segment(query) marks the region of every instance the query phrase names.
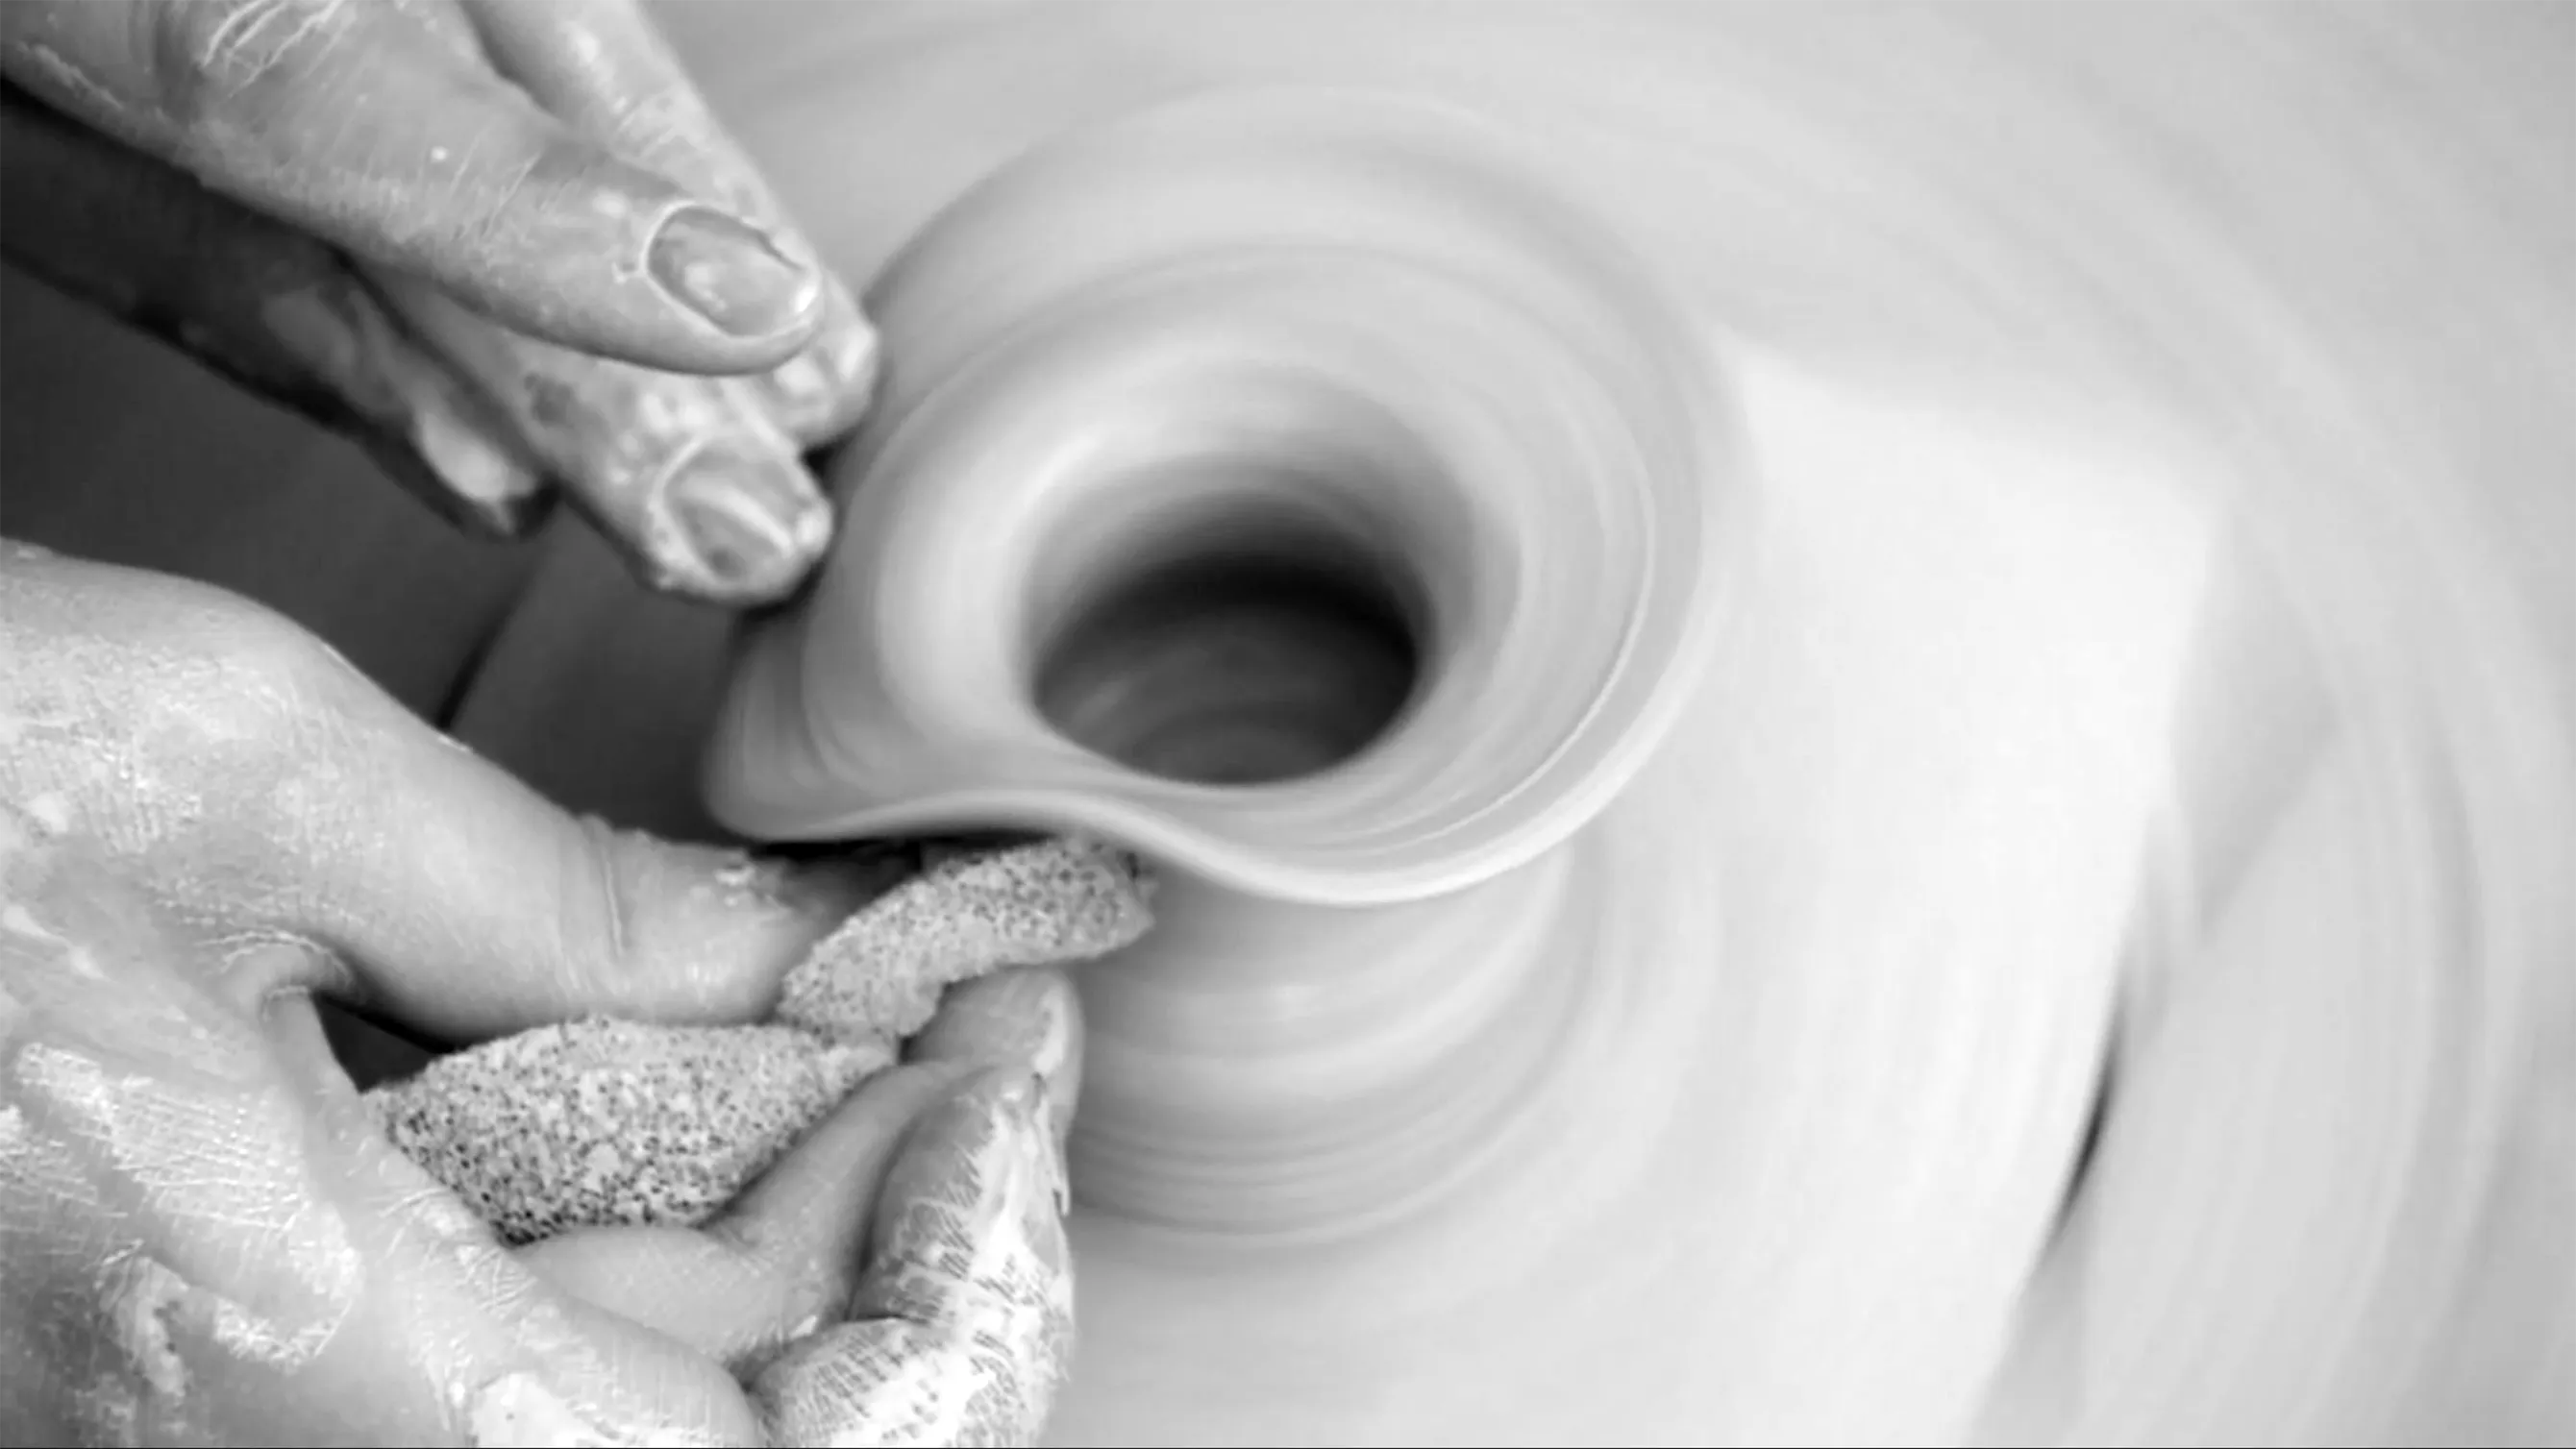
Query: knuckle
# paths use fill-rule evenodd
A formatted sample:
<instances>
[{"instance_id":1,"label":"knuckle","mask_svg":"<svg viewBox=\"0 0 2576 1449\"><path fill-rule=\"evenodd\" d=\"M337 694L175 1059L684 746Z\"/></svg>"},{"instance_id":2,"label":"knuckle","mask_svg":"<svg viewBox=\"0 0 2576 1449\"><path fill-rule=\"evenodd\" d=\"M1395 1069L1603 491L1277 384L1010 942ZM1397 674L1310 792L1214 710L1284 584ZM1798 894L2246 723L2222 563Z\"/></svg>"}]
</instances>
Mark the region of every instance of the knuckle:
<instances>
[{"instance_id":1,"label":"knuckle","mask_svg":"<svg viewBox=\"0 0 2576 1449\"><path fill-rule=\"evenodd\" d=\"M484 114L476 143L462 147L464 161L450 189L457 202L444 234L454 245L471 245L507 262L494 275L522 278L510 300L548 331L567 325L574 309L536 278L566 278L551 251L566 245L603 245L640 252L644 238L678 197L661 177L631 166L605 145L569 130L520 91L496 87L478 103ZM603 277L628 277L639 263L623 255Z\"/></svg>"},{"instance_id":2,"label":"knuckle","mask_svg":"<svg viewBox=\"0 0 2576 1449\"><path fill-rule=\"evenodd\" d=\"M651 372L511 332L445 295L414 286L395 285L389 292L393 309L459 377L470 379L475 394L549 478L571 485L587 500L615 511L615 503L635 492L667 454L669 431L700 419L707 409L695 402L705 380Z\"/></svg>"},{"instance_id":3,"label":"knuckle","mask_svg":"<svg viewBox=\"0 0 2576 1449\"><path fill-rule=\"evenodd\" d=\"M214 0L210 3L144 6L145 41L159 109L193 142L222 142L233 129L224 122L253 129L301 107L305 88L323 73L351 33L356 10L344 0Z\"/></svg>"},{"instance_id":4,"label":"knuckle","mask_svg":"<svg viewBox=\"0 0 2576 1449\"><path fill-rule=\"evenodd\" d=\"M157 602L168 611L161 618L132 620L115 678L92 696L88 709L100 729L113 731L122 760L105 778L92 777L92 789L113 790L136 822L151 821L146 838L272 828L290 803L285 786L334 756L363 681L336 651L279 613L219 589L185 586L151 592L141 603Z\"/></svg>"},{"instance_id":5,"label":"knuckle","mask_svg":"<svg viewBox=\"0 0 2576 1449\"><path fill-rule=\"evenodd\" d=\"M121 853L167 833L216 822L211 801L257 804L285 761L297 760L348 696L354 671L325 645L276 613L220 588L166 577L78 566L0 593L0 643L22 648L35 665L0 680L0 719L19 735L19 747L0 754L0 778L27 819L50 833L89 837Z\"/></svg>"},{"instance_id":6,"label":"knuckle","mask_svg":"<svg viewBox=\"0 0 2576 1449\"><path fill-rule=\"evenodd\" d=\"M585 996L619 1000L633 991L641 962L638 914L648 903L635 887L638 869L648 863L649 842L639 835L621 831L597 817L584 815L566 838L558 899L556 959L571 989Z\"/></svg>"},{"instance_id":7,"label":"knuckle","mask_svg":"<svg viewBox=\"0 0 2576 1449\"><path fill-rule=\"evenodd\" d=\"M212 665L201 674L205 681L175 716L209 745L240 743L273 747L315 719L335 716L357 678L353 667L336 650L283 615L238 596L223 595L209 602L176 642Z\"/></svg>"},{"instance_id":8,"label":"knuckle","mask_svg":"<svg viewBox=\"0 0 2576 1449\"><path fill-rule=\"evenodd\" d=\"M652 18L631 0L563 0L541 18L523 14L512 17L514 27L543 35L538 47L571 58L554 64L567 73L548 93L552 106L585 133L601 138L621 158L657 171L697 192L698 198L745 210L763 207L767 199Z\"/></svg>"},{"instance_id":9,"label":"knuckle","mask_svg":"<svg viewBox=\"0 0 2576 1449\"><path fill-rule=\"evenodd\" d=\"M717 133L713 117L691 88L676 79L663 79L622 92L608 104L605 129L620 153L713 193L702 198L742 210L760 202L755 189L712 160Z\"/></svg>"},{"instance_id":10,"label":"knuckle","mask_svg":"<svg viewBox=\"0 0 2576 1449\"><path fill-rule=\"evenodd\" d=\"M423 218L422 242L468 255L520 255L532 236L543 236L547 229L531 221L552 214L573 214L580 199L577 191L590 159L587 149L559 141L544 141L532 152L524 151L503 134L504 122L486 120L475 144L461 148L464 158L450 186L457 205L444 217ZM525 119L515 115L508 118L513 125Z\"/></svg>"}]
</instances>

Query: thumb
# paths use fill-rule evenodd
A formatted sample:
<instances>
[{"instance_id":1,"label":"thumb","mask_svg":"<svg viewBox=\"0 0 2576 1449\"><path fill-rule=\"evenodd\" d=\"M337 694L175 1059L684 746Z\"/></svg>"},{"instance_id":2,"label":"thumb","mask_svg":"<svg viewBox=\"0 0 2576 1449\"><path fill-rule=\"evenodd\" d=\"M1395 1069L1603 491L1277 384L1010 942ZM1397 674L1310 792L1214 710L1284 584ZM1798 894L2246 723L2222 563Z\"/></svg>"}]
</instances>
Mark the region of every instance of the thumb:
<instances>
[{"instance_id":1,"label":"thumb","mask_svg":"<svg viewBox=\"0 0 2576 1449\"><path fill-rule=\"evenodd\" d=\"M670 1023L735 1023L768 1015L785 973L842 919L901 878L909 865L890 854L796 864L720 847L669 841L563 812L513 777L430 728L369 686L352 706L336 776L353 787L286 831L306 882L298 918L277 923L330 947L351 966L348 994L365 1009L445 1040L478 1040L591 1013Z\"/></svg>"}]
</instances>

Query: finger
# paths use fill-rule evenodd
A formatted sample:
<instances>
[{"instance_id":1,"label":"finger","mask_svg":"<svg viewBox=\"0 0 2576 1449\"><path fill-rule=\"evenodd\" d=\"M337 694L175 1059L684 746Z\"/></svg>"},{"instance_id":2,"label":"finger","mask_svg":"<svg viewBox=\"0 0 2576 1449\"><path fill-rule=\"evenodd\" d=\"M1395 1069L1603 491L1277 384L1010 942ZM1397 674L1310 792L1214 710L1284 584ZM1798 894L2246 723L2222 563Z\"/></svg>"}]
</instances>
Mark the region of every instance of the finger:
<instances>
[{"instance_id":1,"label":"finger","mask_svg":"<svg viewBox=\"0 0 2576 1449\"><path fill-rule=\"evenodd\" d=\"M172 972L168 940L146 905L121 890L113 870L45 818L0 804L0 1111L8 1150L0 1153L0 1264L5 1264L6 1292L0 1292L0 1383L9 1386L7 1425L13 1442L104 1442L122 1426L131 1438L178 1413L170 1334L127 1346L110 1329L127 1303L152 1311L165 1324L190 1306L191 1277L208 1266L204 1233L156 1243L146 1271L127 1267L152 1202L117 1159L143 1157L178 1124L241 1131L256 1086L257 1038L206 992ZM267 1316L316 1310L309 1291L286 1302L265 1294ZM227 1176L210 1184L213 1207L227 1206ZM257 1215L249 1232L273 1223L273 1215Z\"/></svg>"},{"instance_id":2,"label":"finger","mask_svg":"<svg viewBox=\"0 0 2576 1449\"><path fill-rule=\"evenodd\" d=\"M796 444L756 402L745 383L644 370L511 334L464 310L443 294L408 278L376 273L373 282L417 332L466 376L649 586L712 602L739 606L771 602L790 593L820 559L832 536L833 510L802 462Z\"/></svg>"},{"instance_id":3,"label":"finger","mask_svg":"<svg viewBox=\"0 0 2576 1449\"><path fill-rule=\"evenodd\" d=\"M49 801L58 818L107 842L210 940L306 939L351 965L339 987L359 1005L434 1038L476 1040L594 1013L651 1021L740 1022L768 1014L785 971L840 919L900 877L904 861L874 857L791 866L714 848L676 844L574 818L418 721L318 641L272 613L202 585L63 559L26 559L0 572L0 651L14 666L0 681L0 706L24 724L0 763L7 798Z\"/></svg>"},{"instance_id":4,"label":"finger","mask_svg":"<svg viewBox=\"0 0 2576 1449\"><path fill-rule=\"evenodd\" d=\"M0 1057L12 1070L0 1076L0 1089L21 1090L29 1077L24 1054L47 1035L66 1033L97 1049L154 1063L169 1073L200 1078L207 1085L248 1080L240 1062L256 1054L258 1043L220 993L195 979L161 981L179 954L167 924L148 901L122 882L112 859L41 811L23 811L10 799L0 798ZM136 990L147 982L168 989Z\"/></svg>"},{"instance_id":5,"label":"finger","mask_svg":"<svg viewBox=\"0 0 2576 1449\"><path fill-rule=\"evenodd\" d=\"M346 1183L353 1242L366 1246L381 1280L365 1307L350 1357L366 1371L398 1364L431 1381L446 1435L411 1432L384 1436L376 1442L444 1442L447 1435L478 1444L587 1443L752 1443L755 1423L731 1375L687 1346L561 1290L503 1249L463 1206L373 1133L342 1075L331 1100L338 1148L328 1170ZM399 1395L416 1382L406 1374L391 1386ZM243 1437L220 1442L283 1442Z\"/></svg>"},{"instance_id":6,"label":"finger","mask_svg":"<svg viewBox=\"0 0 2576 1449\"><path fill-rule=\"evenodd\" d=\"M239 1014L200 986L152 912L49 826L0 814L0 1002L11 1002L0 1096L11 1148L0 1160L0 1234L11 1290L0 1298L0 1380L12 1385L11 1435L35 1442L310 1442L318 1430L341 1442L565 1442L744 1440L754 1425L729 1378L671 1342L556 1295L508 1260L464 1211L369 1134L344 1078L329 1084L309 1052L283 1065ZM309 1003L291 991L277 1006L311 1027Z\"/></svg>"},{"instance_id":7,"label":"finger","mask_svg":"<svg viewBox=\"0 0 2576 1449\"><path fill-rule=\"evenodd\" d=\"M656 26L633 0L572 0L542 5L477 2L468 7L494 65L552 113L614 150L765 229L785 253L825 278L822 325L804 352L751 384L780 426L809 447L830 440L855 423L869 400L876 376L877 341L850 292L796 227L756 167L713 115Z\"/></svg>"},{"instance_id":8,"label":"finger","mask_svg":"<svg viewBox=\"0 0 2576 1449\"><path fill-rule=\"evenodd\" d=\"M781 976L868 890L867 875L827 863L795 868L733 850L668 841L560 811L505 773L449 744L379 697L350 712L353 737L337 778L369 781L383 793L363 803L280 822L297 853L284 864L305 874L290 916L358 965L361 1002L420 1031L451 1040L476 1040L590 1012L648 1021L727 1022L757 1018L774 1001Z\"/></svg>"},{"instance_id":9,"label":"finger","mask_svg":"<svg viewBox=\"0 0 2576 1449\"><path fill-rule=\"evenodd\" d=\"M1067 1139L1080 1092L1083 1060L1082 1015L1071 980L1058 968L1030 967L1009 970L949 988L929 1026L905 1045L906 1060L921 1063L968 1063L991 1067L1023 1067L1036 1072L1044 1082L1054 1130L1060 1145Z\"/></svg>"},{"instance_id":10,"label":"finger","mask_svg":"<svg viewBox=\"0 0 2576 1449\"><path fill-rule=\"evenodd\" d=\"M782 253L756 226L581 137L498 76L439 23L448 7L351 4L336 0L209 0L205 3L25 3L0 6L0 72L62 111L172 163L219 191L356 255L424 278L509 327L577 349L673 370L736 373L774 367L810 342L823 307L820 275Z\"/></svg>"},{"instance_id":11,"label":"finger","mask_svg":"<svg viewBox=\"0 0 2576 1449\"><path fill-rule=\"evenodd\" d=\"M578 1229L519 1249L521 1261L554 1285L603 1309L655 1329L724 1364L737 1365L841 1317L852 1289L869 1217L906 1133L926 1108L957 1090L973 1071L952 1065L897 1068L870 1079L704 1228L665 1226Z\"/></svg>"},{"instance_id":12,"label":"finger","mask_svg":"<svg viewBox=\"0 0 2576 1449\"><path fill-rule=\"evenodd\" d=\"M406 331L329 248L202 187L170 168L0 87L0 141L9 163L0 169L0 246L12 262L184 350L244 386L365 442L389 474L450 520L496 536L520 536L536 525L548 497L537 471L482 401Z\"/></svg>"},{"instance_id":13,"label":"finger","mask_svg":"<svg viewBox=\"0 0 2576 1449\"><path fill-rule=\"evenodd\" d=\"M287 863L306 872L297 919L359 966L361 1002L418 1030L449 1040L476 1040L591 1012L648 1021L727 1022L752 1019L765 1012L785 971L865 892L866 877L829 864L793 868L733 850L667 841L560 812L512 778L427 732L389 704L377 714L371 743L349 763L385 785L386 796L334 818L294 820L299 857Z\"/></svg>"},{"instance_id":14,"label":"finger","mask_svg":"<svg viewBox=\"0 0 2576 1449\"><path fill-rule=\"evenodd\" d=\"M905 1443L1033 1444L1050 1410L1071 1350L1073 1281L1057 1202L1060 1162L1037 1078L995 1071L923 1114L897 1157L871 1227L872 1250L852 1309L852 1322L794 1343L754 1380L753 1395L776 1443L840 1443L864 1430Z\"/></svg>"}]
</instances>

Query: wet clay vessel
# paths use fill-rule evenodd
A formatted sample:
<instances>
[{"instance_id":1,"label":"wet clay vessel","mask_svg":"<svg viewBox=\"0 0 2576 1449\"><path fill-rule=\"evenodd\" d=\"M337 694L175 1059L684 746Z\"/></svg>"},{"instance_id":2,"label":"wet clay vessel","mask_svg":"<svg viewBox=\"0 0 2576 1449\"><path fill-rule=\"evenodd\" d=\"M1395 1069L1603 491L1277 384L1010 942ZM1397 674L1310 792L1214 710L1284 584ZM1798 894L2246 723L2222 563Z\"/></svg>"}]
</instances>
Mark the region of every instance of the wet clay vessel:
<instances>
[{"instance_id":1,"label":"wet clay vessel","mask_svg":"<svg viewBox=\"0 0 2576 1449\"><path fill-rule=\"evenodd\" d=\"M1052 146L988 182L915 239L870 296L898 365L835 476L846 525L809 601L752 645L709 779L715 811L748 834L805 840L993 819L1118 837L1233 892L1303 904L1353 907L1444 896L1528 863L1589 821L1660 742L1696 683L1751 531L1753 489L1725 374L1683 302L1610 233L1524 175L1484 127L1438 107L1330 91L1229 97L1168 107Z\"/></svg>"},{"instance_id":2,"label":"wet clay vessel","mask_svg":"<svg viewBox=\"0 0 2576 1449\"><path fill-rule=\"evenodd\" d=\"M1464 112L1361 93L1254 90L1155 108L1042 146L950 206L889 265L869 298L893 363L869 422L831 474L843 517L837 550L807 597L748 639L708 755L708 800L724 824L758 839L801 841L991 826L1090 833L1145 852L1165 877L1154 936L1081 978L1095 1035L1073 1151L1086 1339L1056 1430L1063 1442L1657 1442L1805 1431L1865 1438L1925 1416L1920 1393L1850 1397L1810 1378L1759 1390L1692 1366L1864 1328L1890 1337L1850 1372L1854 1390L1893 1357L1938 1363L1935 1336L1993 1348L1998 1321L1887 1320L1861 1300L1826 1307L1777 1264L1759 1212L1727 1224L1728 1172L1775 1155L1746 1109L1795 1097L1741 1028L1799 1034L1754 976L1726 982L1722 673L1759 558L1764 491L1722 345L1659 272ZM2070 1035L2023 1037L2052 1083L2016 1107L2010 1070L1986 1089L2035 1134L2004 1139L2043 1158L2065 1147L2099 1013L2069 1007ZM2017 1272L2045 1218L2030 1172L1950 1179L2016 1245L1953 1278ZM1897 1179L1916 1169L1855 1137L1840 1150ZM1842 1094L1848 1111L1875 1111L1901 1074ZM1953 1416L1974 1378L1923 1380ZM1843 1226L1859 1240L1897 1197Z\"/></svg>"},{"instance_id":3,"label":"wet clay vessel","mask_svg":"<svg viewBox=\"0 0 2576 1449\"><path fill-rule=\"evenodd\" d=\"M1275 92L1162 107L1044 148L952 206L886 270L870 298L895 364L865 430L836 467L841 543L807 600L750 642L710 753L709 799L720 820L754 837L806 841L973 825L1086 832L1146 851L1163 875L1157 935L1086 977L1092 1080L1072 1152L1085 1204L1151 1252L1090 1244L1095 1333L1068 1422L1123 1438L1150 1407L1115 1363L1159 1354L1120 1342L1115 1279L1225 1257L1192 1335L1263 1357L1263 1320L1319 1286L1300 1265L1440 1232L1465 1200L1567 1148L1543 1108L1550 1073L1589 1028L1580 979L1602 930L1595 864L1564 852L1663 741L1703 676L1754 539L1757 494L1724 365L1685 307L1607 230L1523 173L1499 139L1460 112L1363 94ZM1197 1392L1254 1437L1295 1430L1233 1400L1240 1370L1216 1365ZM1223 1422L1157 1421L1153 1434L1225 1433ZM1575 1181L1599 1172L1576 1150L1559 1169Z\"/></svg>"}]
</instances>

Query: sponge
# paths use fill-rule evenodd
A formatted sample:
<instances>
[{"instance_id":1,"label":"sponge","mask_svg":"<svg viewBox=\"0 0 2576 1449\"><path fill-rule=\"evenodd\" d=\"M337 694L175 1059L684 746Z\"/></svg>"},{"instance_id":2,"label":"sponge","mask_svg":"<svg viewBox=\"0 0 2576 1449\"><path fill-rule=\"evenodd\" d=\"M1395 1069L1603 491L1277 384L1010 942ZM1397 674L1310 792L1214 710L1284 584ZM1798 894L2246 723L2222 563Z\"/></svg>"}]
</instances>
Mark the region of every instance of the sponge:
<instances>
[{"instance_id":1,"label":"sponge","mask_svg":"<svg viewBox=\"0 0 2576 1449\"><path fill-rule=\"evenodd\" d=\"M867 1077L891 1064L894 1054L881 1044L833 1045L791 1026L673 1027L594 1018L531 1030L435 1061L414 1077L369 1094L379 1123L395 1146L451 1189L510 1245L536 1241L573 1227L631 1224L699 1225L714 1215L821 1115Z\"/></svg>"},{"instance_id":2,"label":"sponge","mask_svg":"<svg viewBox=\"0 0 2576 1449\"><path fill-rule=\"evenodd\" d=\"M1050 840L998 847L923 846L915 874L861 908L788 973L773 1021L744 1027L667 1026L596 1017L532 1030L440 1058L414 1076L370 1091L366 1099L391 1142L516 1246L578 1227L624 1225L698 1226L710 1220L861 1082L897 1061L903 1040L928 1024L946 987L1001 969L1087 960L1133 943L1150 926L1149 883L1134 857L1084 840Z\"/></svg>"},{"instance_id":3,"label":"sponge","mask_svg":"<svg viewBox=\"0 0 2576 1449\"><path fill-rule=\"evenodd\" d=\"M933 844L923 848L922 870L853 915L786 976L775 1017L835 1040L911 1037L929 1022L946 987L993 971L1093 958L1136 941L1150 924L1149 887L1134 856L1087 841L1059 840L995 851Z\"/></svg>"}]
</instances>

